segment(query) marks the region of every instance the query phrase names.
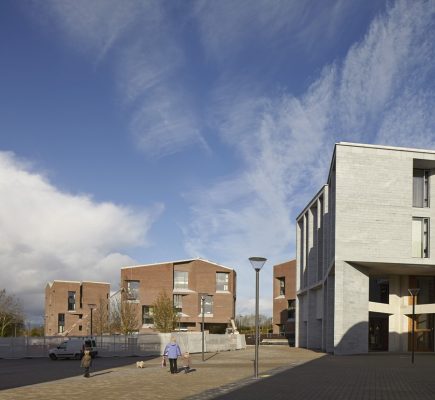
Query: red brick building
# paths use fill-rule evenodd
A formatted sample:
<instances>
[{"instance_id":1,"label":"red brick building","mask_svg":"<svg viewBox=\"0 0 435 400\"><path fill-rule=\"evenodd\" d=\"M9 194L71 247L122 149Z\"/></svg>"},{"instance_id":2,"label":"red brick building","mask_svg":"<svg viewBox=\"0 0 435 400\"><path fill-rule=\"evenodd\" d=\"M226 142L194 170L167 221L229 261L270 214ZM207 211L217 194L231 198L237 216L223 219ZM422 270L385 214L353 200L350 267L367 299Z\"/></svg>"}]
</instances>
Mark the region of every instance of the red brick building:
<instances>
[{"instance_id":1,"label":"red brick building","mask_svg":"<svg viewBox=\"0 0 435 400\"><path fill-rule=\"evenodd\" d=\"M273 268L273 333L282 333L288 335L294 335L295 331L296 296L296 260L293 260L276 265Z\"/></svg>"},{"instance_id":2,"label":"red brick building","mask_svg":"<svg viewBox=\"0 0 435 400\"><path fill-rule=\"evenodd\" d=\"M55 280L47 284L45 291L45 336L63 335L76 336L87 336L91 334L91 309L93 309L95 318L100 307L108 307L108 303L110 288L110 283L91 282L67 281ZM93 319L94 335L95 331L96 318Z\"/></svg>"},{"instance_id":3,"label":"red brick building","mask_svg":"<svg viewBox=\"0 0 435 400\"><path fill-rule=\"evenodd\" d=\"M202 318L201 307L201 295L205 296L204 311L205 329L213 333L224 332L230 321L235 315L236 289L236 272L232 269L203 259L190 259L180 261L125 267L121 269L121 282L127 294L127 301L137 304L137 315L142 323L139 332L143 333L153 329L153 310L152 305L159 294L163 291L173 299L174 306L178 311L180 316L178 330L200 331Z\"/></svg>"}]
</instances>

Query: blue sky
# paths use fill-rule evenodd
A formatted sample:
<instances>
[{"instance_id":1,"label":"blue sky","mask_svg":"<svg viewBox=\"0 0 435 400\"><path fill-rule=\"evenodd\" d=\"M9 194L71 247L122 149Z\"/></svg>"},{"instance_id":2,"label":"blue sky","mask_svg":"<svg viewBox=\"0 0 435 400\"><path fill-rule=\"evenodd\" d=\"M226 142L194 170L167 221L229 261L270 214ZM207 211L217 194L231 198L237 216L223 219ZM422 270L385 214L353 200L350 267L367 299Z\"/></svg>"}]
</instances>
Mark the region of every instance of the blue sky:
<instances>
[{"instance_id":1,"label":"blue sky","mask_svg":"<svg viewBox=\"0 0 435 400\"><path fill-rule=\"evenodd\" d=\"M272 265L292 259L295 253L295 217L326 180L334 142L345 141L435 149L434 35L435 3L431 1L293 1L233 0L229 1L49 0L20 1L4 0L0 4L0 256L1 285L22 298L29 320L42 321L45 282L54 279L109 281L117 289L122 266L201 257L235 268L238 273L238 313L254 313L254 274L247 257L258 254L269 259L261 274L261 313L271 314Z\"/></svg>"}]
</instances>

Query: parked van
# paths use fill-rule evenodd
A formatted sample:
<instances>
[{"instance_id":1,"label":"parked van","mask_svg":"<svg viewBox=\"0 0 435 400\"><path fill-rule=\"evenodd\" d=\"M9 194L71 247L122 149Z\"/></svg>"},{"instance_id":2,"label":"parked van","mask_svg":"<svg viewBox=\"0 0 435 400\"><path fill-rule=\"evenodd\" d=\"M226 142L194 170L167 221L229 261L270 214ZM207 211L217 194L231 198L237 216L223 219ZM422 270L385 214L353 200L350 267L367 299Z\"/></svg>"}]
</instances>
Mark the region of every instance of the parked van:
<instances>
[{"instance_id":1,"label":"parked van","mask_svg":"<svg viewBox=\"0 0 435 400\"><path fill-rule=\"evenodd\" d=\"M89 350L92 358L94 358L98 353L95 338L91 337L84 337L82 338L72 338L63 342L58 346L54 348L49 349L49 356L52 360L56 360L59 358L70 358L81 359L85 350Z\"/></svg>"}]
</instances>

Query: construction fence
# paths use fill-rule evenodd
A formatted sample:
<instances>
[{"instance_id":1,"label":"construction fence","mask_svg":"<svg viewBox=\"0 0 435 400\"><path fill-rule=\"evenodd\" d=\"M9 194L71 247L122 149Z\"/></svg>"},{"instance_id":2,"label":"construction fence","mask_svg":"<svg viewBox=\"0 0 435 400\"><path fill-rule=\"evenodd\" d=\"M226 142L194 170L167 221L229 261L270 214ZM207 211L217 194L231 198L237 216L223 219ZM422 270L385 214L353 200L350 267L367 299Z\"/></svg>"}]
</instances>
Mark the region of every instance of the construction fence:
<instances>
[{"instance_id":1,"label":"construction fence","mask_svg":"<svg viewBox=\"0 0 435 400\"><path fill-rule=\"evenodd\" d=\"M177 332L175 333L164 333L129 335L112 335L94 336L97 342L98 352L98 356L102 357L149 356L157 356L162 354L167 343L175 336L182 352L198 353L202 352L202 332ZM77 337L64 337L60 336L42 337L25 337L14 337L0 338L0 358L10 359L17 358L27 358L48 357L48 353L49 349L57 346L68 339ZM245 335L241 334L211 334L204 332L204 352L215 352L245 349L246 345Z\"/></svg>"}]
</instances>

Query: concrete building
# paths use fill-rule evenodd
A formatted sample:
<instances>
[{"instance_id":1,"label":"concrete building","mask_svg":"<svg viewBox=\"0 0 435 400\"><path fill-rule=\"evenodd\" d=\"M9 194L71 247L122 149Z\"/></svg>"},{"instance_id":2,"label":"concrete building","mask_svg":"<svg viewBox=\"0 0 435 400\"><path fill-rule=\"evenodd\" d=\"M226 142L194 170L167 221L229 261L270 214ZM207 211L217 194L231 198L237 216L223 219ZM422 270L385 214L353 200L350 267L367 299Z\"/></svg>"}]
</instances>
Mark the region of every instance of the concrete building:
<instances>
[{"instance_id":1,"label":"concrete building","mask_svg":"<svg viewBox=\"0 0 435 400\"><path fill-rule=\"evenodd\" d=\"M273 333L294 337L295 331L296 297L296 260L293 260L273 266Z\"/></svg>"},{"instance_id":2,"label":"concrete building","mask_svg":"<svg viewBox=\"0 0 435 400\"><path fill-rule=\"evenodd\" d=\"M153 304L157 296L163 291L169 296L173 298L173 302L179 313L179 330L200 331L202 318L201 305L201 296L205 294L204 309L205 329L213 333L225 332L225 328L230 325L230 320L235 318L236 286L236 273L233 269L208 261L200 259L185 260L154 264L125 267L121 269L121 281L126 293L129 302L137 304L137 315L142 323L139 332L141 333L153 330Z\"/></svg>"},{"instance_id":3,"label":"concrete building","mask_svg":"<svg viewBox=\"0 0 435 400\"><path fill-rule=\"evenodd\" d=\"M431 240L435 231L435 195L435 151L346 143L338 143L335 147L327 182L297 217L297 300L296 345L341 354L365 353L369 351L407 352L411 349L411 332L413 322L415 329L415 350L434 352L435 277L435 240ZM416 301L416 319L412 321L412 298L408 292L410 288L420 288Z\"/></svg>"},{"instance_id":4,"label":"concrete building","mask_svg":"<svg viewBox=\"0 0 435 400\"><path fill-rule=\"evenodd\" d=\"M59 335L68 336L87 336L91 334L91 315L94 329L92 333L95 334L96 327L99 318L108 317L101 309L107 309L110 289L110 283L79 281L67 281L55 280L48 283L45 290L45 336L52 336Z\"/></svg>"}]
</instances>

